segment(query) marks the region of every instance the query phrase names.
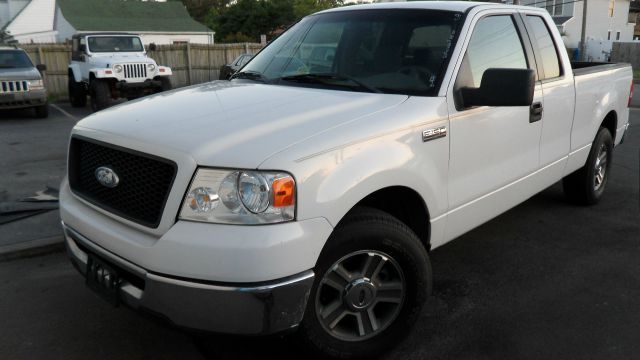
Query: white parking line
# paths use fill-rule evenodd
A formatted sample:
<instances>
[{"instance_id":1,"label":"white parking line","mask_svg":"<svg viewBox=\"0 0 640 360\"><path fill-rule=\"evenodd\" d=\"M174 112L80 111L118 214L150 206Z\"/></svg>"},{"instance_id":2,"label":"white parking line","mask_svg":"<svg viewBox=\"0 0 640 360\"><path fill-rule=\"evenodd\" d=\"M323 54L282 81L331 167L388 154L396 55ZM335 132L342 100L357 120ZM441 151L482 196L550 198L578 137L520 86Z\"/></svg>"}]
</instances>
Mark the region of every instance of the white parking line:
<instances>
[{"instance_id":1,"label":"white parking line","mask_svg":"<svg viewBox=\"0 0 640 360\"><path fill-rule=\"evenodd\" d=\"M60 112L64 115L71 119L71 120L78 121L78 119L74 116L61 108L58 106L54 104L48 104L52 107Z\"/></svg>"}]
</instances>

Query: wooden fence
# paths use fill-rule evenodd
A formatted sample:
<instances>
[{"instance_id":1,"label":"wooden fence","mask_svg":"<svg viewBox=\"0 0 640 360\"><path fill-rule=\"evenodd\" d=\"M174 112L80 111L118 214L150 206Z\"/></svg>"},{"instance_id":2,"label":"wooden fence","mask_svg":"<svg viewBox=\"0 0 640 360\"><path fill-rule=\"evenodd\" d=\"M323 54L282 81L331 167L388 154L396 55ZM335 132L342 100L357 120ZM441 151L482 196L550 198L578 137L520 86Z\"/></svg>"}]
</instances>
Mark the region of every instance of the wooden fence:
<instances>
[{"instance_id":1,"label":"wooden fence","mask_svg":"<svg viewBox=\"0 0 640 360\"><path fill-rule=\"evenodd\" d=\"M255 53L261 49L263 45L256 43L224 44L207 45L203 44L192 44L158 45L154 51L148 51L148 56L152 58L160 65L172 67L173 74L171 81L174 88L216 80L219 76L219 71L222 66L229 63L242 53ZM64 44L30 44L21 46L36 64L44 64L48 67L45 76L45 84L49 93L53 96L63 98L67 96L68 66L71 56L71 46Z\"/></svg>"},{"instance_id":2,"label":"wooden fence","mask_svg":"<svg viewBox=\"0 0 640 360\"><path fill-rule=\"evenodd\" d=\"M614 42L612 47L611 60L613 62L621 62L630 63L634 69L640 69L640 42Z\"/></svg>"}]
</instances>

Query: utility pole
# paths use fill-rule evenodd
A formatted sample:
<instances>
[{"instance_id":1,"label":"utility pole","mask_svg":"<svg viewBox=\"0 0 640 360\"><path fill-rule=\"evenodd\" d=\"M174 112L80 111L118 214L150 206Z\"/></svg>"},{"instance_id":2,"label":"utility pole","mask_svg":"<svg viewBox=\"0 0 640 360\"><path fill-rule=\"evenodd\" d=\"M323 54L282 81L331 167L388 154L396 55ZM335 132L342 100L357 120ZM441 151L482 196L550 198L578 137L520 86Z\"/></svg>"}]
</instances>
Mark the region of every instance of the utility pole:
<instances>
[{"instance_id":1,"label":"utility pole","mask_svg":"<svg viewBox=\"0 0 640 360\"><path fill-rule=\"evenodd\" d=\"M587 0L583 0L583 7L582 22L581 33L580 50L580 54L582 61L586 61L587 60L586 51L587 48L586 43L586 34L587 4Z\"/></svg>"}]
</instances>

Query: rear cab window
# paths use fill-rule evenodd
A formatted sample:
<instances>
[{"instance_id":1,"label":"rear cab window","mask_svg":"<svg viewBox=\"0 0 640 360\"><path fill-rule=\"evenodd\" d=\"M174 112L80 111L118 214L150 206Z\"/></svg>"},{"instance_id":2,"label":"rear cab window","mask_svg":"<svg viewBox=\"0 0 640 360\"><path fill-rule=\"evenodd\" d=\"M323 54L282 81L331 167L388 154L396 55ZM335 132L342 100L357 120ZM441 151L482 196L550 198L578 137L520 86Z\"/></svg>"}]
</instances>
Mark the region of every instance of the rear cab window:
<instances>
[{"instance_id":1,"label":"rear cab window","mask_svg":"<svg viewBox=\"0 0 640 360\"><path fill-rule=\"evenodd\" d=\"M542 58L537 61L542 63L543 73L539 78L542 80L557 78L563 75L558 54L557 48L554 42L549 29L544 20L541 16L531 15L527 15L526 18L529 24L532 34L530 34L535 47L538 49L540 58Z\"/></svg>"}]
</instances>

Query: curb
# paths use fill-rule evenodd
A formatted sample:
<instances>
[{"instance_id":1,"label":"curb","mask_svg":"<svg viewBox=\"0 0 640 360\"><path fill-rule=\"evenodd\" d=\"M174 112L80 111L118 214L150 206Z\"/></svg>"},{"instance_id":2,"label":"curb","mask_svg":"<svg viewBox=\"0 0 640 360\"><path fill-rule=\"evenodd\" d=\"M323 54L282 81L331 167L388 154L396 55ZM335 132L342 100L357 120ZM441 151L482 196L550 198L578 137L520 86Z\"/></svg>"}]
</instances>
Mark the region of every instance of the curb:
<instances>
[{"instance_id":1,"label":"curb","mask_svg":"<svg viewBox=\"0 0 640 360\"><path fill-rule=\"evenodd\" d=\"M60 235L34 240L3 246L0 247L0 262L43 255L51 253L64 251L64 237L61 233Z\"/></svg>"}]
</instances>

